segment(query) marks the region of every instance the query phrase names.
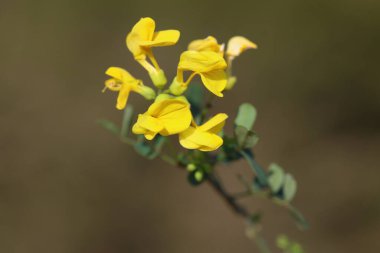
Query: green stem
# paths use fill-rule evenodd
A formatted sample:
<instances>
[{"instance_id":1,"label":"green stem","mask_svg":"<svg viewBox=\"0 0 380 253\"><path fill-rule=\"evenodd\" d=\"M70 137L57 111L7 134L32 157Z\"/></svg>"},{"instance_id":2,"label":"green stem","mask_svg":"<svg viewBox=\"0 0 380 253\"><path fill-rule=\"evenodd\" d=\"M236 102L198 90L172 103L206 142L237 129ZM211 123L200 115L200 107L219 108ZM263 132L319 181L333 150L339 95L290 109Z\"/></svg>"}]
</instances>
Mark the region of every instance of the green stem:
<instances>
[{"instance_id":1,"label":"green stem","mask_svg":"<svg viewBox=\"0 0 380 253\"><path fill-rule=\"evenodd\" d=\"M129 145L133 145L131 146L135 145L136 142L132 139L127 137L120 137L121 142L125 143Z\"/></svg>"},{"instance_id":2,"label":"green stem","mask_svg":"<svg viewBox=\"0 0 380 253\"><path fill-rule=\"evenodd\" d=\"M213 107L213 104L212 103L215 96L213 94L209 94L209 96L205 103L205 106L204 106L200 116L199 122L196 123L201 124L204 122L209 110Z\"/></svg>"},{"instance_id":3,"label":"green stem","mask_svg":"<svg viewBox=\"0 0 380 253\"><path fill-rule=\"evenodd\" d=\"M160 157L162 160L173 166L178 166L178 162L172 157L166 154L161 154Z\"/></svg>"},{"instance_id":4,"label":"green stem","mask_svg":"<svg viewBox=\"0 0 380 253\"><path fill-rule=\"evenodd\" d=\"M242 150L241 149L240 153L244 158L250 166L254 171L255 172L260 183L265 186L266 184L267 186L267 179L265 171L261 168L261 167L246 151Z\"/></svg>"},{"instance_id":5,"label":"green stem","mask_svg":"<svg viewBox=\"0 0 380 253\"><path fill-rule=\"evenodd\" d=\"M257 234L254 238L255 239L253 239L256 245L260 251L262 253L271 253L271 251L268 246L267 243L264 238Z\"/></svg>"}]
</instances>

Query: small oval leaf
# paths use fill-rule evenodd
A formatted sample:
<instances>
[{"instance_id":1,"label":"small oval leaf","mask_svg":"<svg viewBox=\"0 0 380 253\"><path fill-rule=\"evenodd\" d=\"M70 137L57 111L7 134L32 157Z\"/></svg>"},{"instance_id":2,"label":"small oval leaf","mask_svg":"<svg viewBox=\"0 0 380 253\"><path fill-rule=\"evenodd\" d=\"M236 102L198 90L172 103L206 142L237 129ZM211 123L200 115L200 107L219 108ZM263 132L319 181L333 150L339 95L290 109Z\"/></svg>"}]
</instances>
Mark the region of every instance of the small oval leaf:
<instances>
[{"instance_id":1,"label":"small oval leaf","mask_svg":"<svg viewBox=\"0 0 380 253\"><path fill-rule=\"evenodd\" d=\"M271 189L273 193L277 193L280 190L284 183L285 174L283 170L278 164L274 163L271 163L269 167L269 175L268 182Z\"/></svg>"},{"instance_id":2,"label":"small oval leaf","mask_svg":"<svg viewBox=\"0 0 380 253\"><path fill-rule=\"evenodd\" d=\"M251 130L256 119L257 113L257 112L254 106L249 103L244 103L240 105L237 116L235 120L235 124L238 126L242 126L246 128L247 130Z\"/></svg>"},{"instance_id":3,"label":"small oval leaf","mask_svg":"<svg viewBox=\"0 0 380 253\"><path fill-rule=\"evenodd\" d=\"M244 144L246 140L248 134L248 130L244 127L240 126L236 126L235 130L234 131L237 142L239 146L240 147L244 146Z\"/></svg>"},{"instance_id":4,"label":"small oval leaf","mask_svg":"<svg viewBox=\"0 0 380 253\"><path fill-rule=\"evenodd\" d=\"M293 177L292 175L288 174L285 175L283 191L284 193L284 200L289 201L291 201L294 197L297 190L297 183Z\"/></svg>"}]
</instances>

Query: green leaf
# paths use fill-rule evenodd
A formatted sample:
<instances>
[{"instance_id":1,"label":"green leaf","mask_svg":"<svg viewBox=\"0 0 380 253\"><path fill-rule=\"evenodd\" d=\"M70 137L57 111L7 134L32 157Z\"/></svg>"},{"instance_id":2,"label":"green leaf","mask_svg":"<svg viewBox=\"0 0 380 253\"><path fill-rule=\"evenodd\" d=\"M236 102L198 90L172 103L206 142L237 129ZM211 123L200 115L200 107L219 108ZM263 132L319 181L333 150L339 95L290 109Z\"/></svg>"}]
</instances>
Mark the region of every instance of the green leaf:
<instances>
[{"instance_id":1,"label":"green leaf","mask_svg":"<svg viewBox=\"0 0 380 253\"><path fill-rule=\"evenodd\" d=\"M236 126L234 131L237 143L238 143L239 147L246 149L251 148L255 146L259 140L259 138L257 134L255 132L247 130L245 127L241 126Z\"/></svg>"},{"instance_id":2,"label":"green leaf","mask_svg":"<svg viewBox=\"0 0 380 253\"><path fill-rule=\"evenodd\" d=\"M284 173L283 169L278 165L274 163L273 163L269 165L269 172L268 183L272 192L275 193L276 193L280 190L284 183L285 174Z\"/></svg>"},{"instance_id":3,"label":"green leaf","mask_svg":"<svg viewBox=\"0 0 380 253\"><path fill-rule=\"evenodd\" d=\"M254 132L253 131L249 131L244 144L243 147L244 148L252 148L257 144L259 140L259 136Z\"/></svg>"},{"instance_id":4,"label":"green leaf","mask_svg":"<svg viewBox=\"0 0 380 253\"><path fill-rule=\"evenodd\" d=\"M284 200L289 201L290 201L294 198L297 188L297 184L295 180L292 175L288 174L285 175L283 190L284 198Z\"/></svg>"},{"instance_id":5,"label":"green leaf","mask_svg":"<svg viewBox=\"0 0 380 253\"><path fill-rule=\"evenodd\" d=\"M245 143L248 133L248 131L245 127L241 126L236 126L234 131L237 142L240 148L241 147L242 147Z\"/></svg>"},{"instance_id":6,"label":"green leaf","mask_svg":"<svg viewBox=\"0 0 380 253\"><path fill-rule=\"evenodd\" d=\"M257 178L258 181L261 186L267 186L267 176L265 172L257 162L253 159L253 156L250 150L244 150L240 151L240 153L247 162L254 173L256 174Z\"/></svg>"},{"instance_id":7,"label":"green leaf","mask_svg":"<svg viewBox=\"0 0 380 253\"><path fill-rule=\"evenodd\" d=\"M112 133L116 135L119 135L120 133L120 128L114 123L108 120L104 119L101 119L97 121L97 125L98 124L105 129Z\"/></svg>"},{"instance_id":8,"label":"green leaf","mask_svg":"<svg viewBox=\"0 0 380 253\"><path fill-rule=\"evenodd\" d=\"M244 103L240 105L237 116L235 120L235 125L245 127L247 130L251 130L255 121L257 114L257 112L254 106L248 103Z\"/></svg>"},{"instance_id":9,"label":"green leaf","mask_svg":"<svg viewBox=\"0 0 380 253\"><path fill-rule=\"evenodd\" d=\"M132 123L133 113L133 108L131 105L127 105L125 109L124 110L123 118L122 123L121 130L120 134L121 138L127 138L130 131L131 123Z\"/></svg>"}]
</instances>

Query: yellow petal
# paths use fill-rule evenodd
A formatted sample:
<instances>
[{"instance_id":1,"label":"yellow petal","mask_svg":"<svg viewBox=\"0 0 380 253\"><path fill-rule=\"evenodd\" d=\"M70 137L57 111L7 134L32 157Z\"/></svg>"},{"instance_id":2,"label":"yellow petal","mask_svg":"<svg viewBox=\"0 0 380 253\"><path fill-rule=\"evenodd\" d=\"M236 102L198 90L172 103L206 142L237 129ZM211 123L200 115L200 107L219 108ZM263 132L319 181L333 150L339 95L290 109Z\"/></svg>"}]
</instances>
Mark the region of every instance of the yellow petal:
<instances>
[{"instance_id":1,"label":"yellow petal","mask_svg":"<svg viewBox=\"0 0 380 253\"><path fill-rule=\"evenodd\" d=\"M187 129L191 122L192 114L191 116L190 106L188 102L181 97L177 98L163 100L160 100L152 105L148 110L148 113L153 116L158 118L161 122L165 128L160 132L163 135L169 135L178 133L183 131Z\"/></svg>"},{"instance_id":2,"label":"yellow petal","mask_svg":"<svg viewBox=\"0 0 380 253\"><path fill-rule=\"evenodd\" d=\"M133 125L132 130L132 132L135 134L143 134L147 132L147 129L144 128L140 126L139 122L138 121Z\"/></svg>"},{"instance_id":3,"label":"yellow petal","mask_svg":"<svg viewBox=\"0 0 380 253\"><path fill-rule=\"evenodd\" d=\"M144 134L144 135L147 140L151 140L155 138L154 137L158 134L154 132L149 132L148 130L148 132Z\"/></svg>"},{"instance_id":4,"label":"yellow petal","mask_svg":"<svg viewBox=\"0 0 380 253\"><path fill-rule=\"evenodd\" d=\"M133 125L132 130L132 132L135 134L144 134L145 138L149 140L151 140L156 136L157 132L153 132L145 128L141 127L141 124L140 126L139 121L138 121Z\"/></svg>"},{"instance_id":5,"label":"yellow petal","mask_svg":"<svg viewBox=\"0 0 380 253\"><path fill-rule=\"evenodd\" d=\"M179 133L187 129L190 125L192 117L189 105L188 107L183 108L179 110L174 111L163 116L158 119L163 123L164 127L164 130L160 132L163 135L170 135Z\"/></svg>"},{"instance_id":6,"label":"yellow petal","mask_svg":"<svg viewBox=\"0 0 380 253\"><path fill-rule=\"evenodd\" d=\"M177 30L166 30L162 31L155 32L153 38L151 41L147 41L141 42L141 46L152 47L168 46L173 45L177 42L180 36L180 32Z\"/></svg>"},{"instance_id":7,"label":"yellow petal","mask_svg":"<svg viewBox=\"0 0 380 253\"><path fill-rule=\"evenodd\" d=\"M106 71L105 73L110 76L120 81L125 82L135 82L137 81L129 72L122 68L118 67L109 67Z\"/></svg>"},{"instance_id":8,"label":"yellow petal","mask_svg":"<svg viewBox=\"0 0 380 253\"><path fill-rule=\"evenodd\" d=\"M228 115L224 113L219 113L210 119L202 125L198 127L199 130L206 131L216 134L220 132L222 129L225 123L225 121L228 117Z\"/></svg>"},{"instance_id":9,"label":"yellow petal","mask_svg":"<svg viewBox=\"0 0 380 253\"><path fill-rule=\"evenodd\" d=\"M193 148L199 149L202 151L211 151L215 150L220 147L223 143L223 139L217 135L211 133L205 132L195 128L196 129L191 129L187 130L184 132L180 133L180 144L186 148L191 149L195 149Z\"/></svg>"},{"instance_id":10,"label":"yellow petal","mask_svg":"<svg viewBox=\"0 0 380 253\"><path fill-rule=\"evenodd\" d=\"M221 51L221 47L218 43L216 39L212 36L208 36L207 38L203 39L195 40L190 43L188 47L188 50L199 51L212 51L218 53Z\"/></svg>"},{"instance_id":11,"label":"yellow petal","mask_svg":"<svg viewBox=\"0 0 380 253\"><path fill-rule=\"evenodd\" d=\"M140 114L138 117L138 120L137 120L139 127L143 128L149 131L150 132L154 132L156 133L162 130L164 126L163 125L158 119L153 117L149 115L144 114Z\"/></svg>"},{"instance_id":12,"label":"yellow petal","mask_svg":"<svg viewBox=\"0 0 380 253\"><path fill-rule=\"evenodd\" d=\"M242 52L248 49L256 49L257 47L257 45L244 37L240 36L235 36L230 39L227 46L227 55L233 57L239 56Z\"/></svg>"},{"instance_id":13,"label":"yellow petal","mask_svg":"<svg viewBox=\"0 0 380 253\"><path fill-rule=\"evenodd\" d=\"M152 18L148 17L144 18L141 18L135 25L132 29L131 33L133 33L138 34L141 40L144 41L151 40L153 37L154 32L155 28L155 22Z\"/></svg>"},{"instance_id":14,"label":"yellow petal","mask_svg":"<svg viewBox=\"0 0 380 253\"><path fill-rule=\"evenodd\" d=\"M119 90L119 95L118 95L116 108L120 110L123 110L125 107L127 103L130 91L130 86L126 84L123 84L120 91Z\"/></svg>"},{"instance_id":15,"label":"yellow petal","mask_svg":"<svg viewBox=\"0 0 380 253\"><path fill-rule=\"evenodd\" d=\"M223 57L217 53L210 51L199 52L195 51L186 51L181 54L180 61L178 65L178 69L183 70L189 70L201 73L219 69L226 69L227 65Z\"/></svg>"},{"instance_id":16,"label":"yellow petal","mask_svg":"<svg viewBox=\"0 0 380 253\"><path fill-rule=\"evenodd\" d=\"M152 19L148 17L149 18L141 18L135 25L132 29L130 33L127 35L126 42L128 48L132 53L135 57L137 59L144 59L145 57L145 52L144 48L141 47L141 43L147 41L151 41L154 35L155 25L155 21Z\"/></svg>"},{"instance_id":17,"label":"yellow petal","mask_svg":"<svg viewBox=\"0 0 380 253\"><path fill-rule=\"evenodd\" d=\"M225 88L227 84L227 77L226 73L222 70L216 70L214 71L200 74L202 81L206 88L217 96L222 97L223 97L223 94L221 93Z\"/></svg>"},{"instance_id":18,"label":"yellow petal","mask_svg":"<svg viewBox=\"0 0 380 253\"><path fill-rule=\"evenodd\" d=\"M173 99L160 99L151 105L148 109L148 114L154 117L159 118L176 111L179 110L185 109L190 107L188 103L187 103L181 99L171 98Z\"/></svg>"},{"instance_id":19,"label":"yellow petal","mask_svg":"<svg viewBox=\"0 0 380 253\"><path fill-rule=\"evenodd\" d=\"M191 141L189 137L190 136L193 134L194 134L195 128L193 127L189 127L188 129L184 131L179 134L179 141L181 145L185 148L190 149L197 149L201 146Z\"/></svg>"},{"instance_id":20,"label":"yellow petal","mask_svg":"<svg viewBox=\"0 0 380 253\"><path fill-rule=\"evenodd\" d=\"M175 98L170 98L166 99L167 95L160 95L154 103L149 107L147 112L143 115L149 116L151 121L154 119L159 122L160 128L155 128L157 129L151 127L152 122L148 122L144 123L142 116L139 116L138 122L140 126L153 132L158 132L163 135L169 135L176 134L185 130L190 126L192 116L189 103L185 99L181 97Z\"/></svg>"}]
</instances>

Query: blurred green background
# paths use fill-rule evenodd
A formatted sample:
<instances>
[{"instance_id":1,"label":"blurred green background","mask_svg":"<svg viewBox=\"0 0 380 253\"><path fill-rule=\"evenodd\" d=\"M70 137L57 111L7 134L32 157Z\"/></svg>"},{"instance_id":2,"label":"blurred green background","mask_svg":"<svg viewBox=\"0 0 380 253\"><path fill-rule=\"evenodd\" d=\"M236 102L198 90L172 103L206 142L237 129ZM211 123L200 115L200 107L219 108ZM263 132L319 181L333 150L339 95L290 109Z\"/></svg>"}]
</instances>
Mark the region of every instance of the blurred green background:
<instances>
[{"instance_id":1,"label":"blurred green background","mask_svg":"<svg viewBox=\"0 0 380 253\"><path fill-rule=\"evenodd\" d=\"M255 151L260 162L265 166L274 161L279 163L296 177L299 183L299 191L294 202L304 213L311 223L311 230L299 233L285 211L264 201L254 200L249 203L252 210L264 210L264 233L272 243L278 234L285 233L302 243L308 252L380 252L380 220L380 87L379 82L380 2L374 0L268 1L210 1L194 0L130 1L110 0L106 1L0 0L0 7L0 119L0 252L29 253L210 252L257 252L256 248L244 235L244 222L230 211L209 186L191 187L186 181L186 173L158 161L145 161L94 122L101 117L121 122L121 113L114 108L116 93L102 93L105 69L110 66L125 67L136 76L148 80L147 75L133 59L124 42L125 36L140 17L151 16L156 20L158 29L177 28L183 33L177 46L155 50L158 60L170 77L174 74L179 55L191 40L213 35L222 43L234 35L244 35L257 43L260 49L248 51L234 62L234 70L239 80L234 90L217 103L216 112L226 112L233 117L239 103L252 102L260 111L255 128L262 138ZM231 167L220 168L220 172L230 176L231 190L236 186L235 174L247 165L240 162ZM138 96L130 99L143 112L148 104Z\"/></svg>"}]
</instances>

